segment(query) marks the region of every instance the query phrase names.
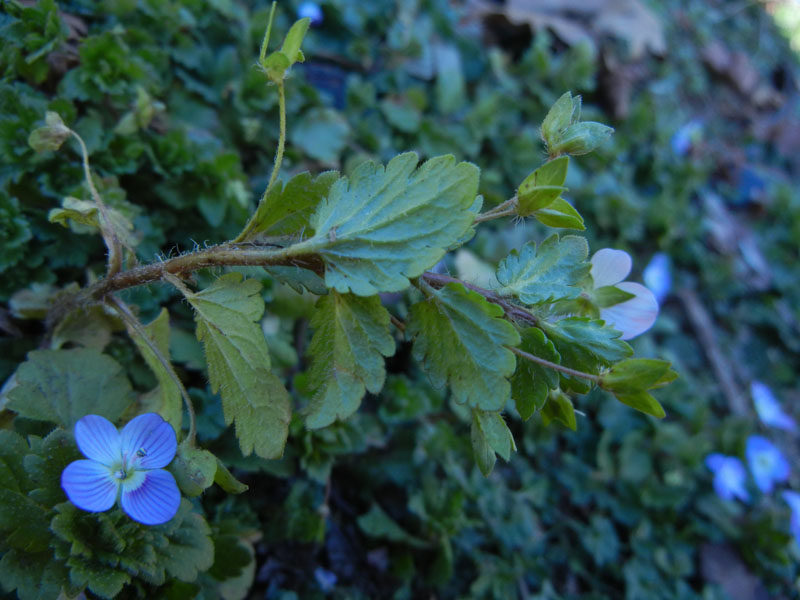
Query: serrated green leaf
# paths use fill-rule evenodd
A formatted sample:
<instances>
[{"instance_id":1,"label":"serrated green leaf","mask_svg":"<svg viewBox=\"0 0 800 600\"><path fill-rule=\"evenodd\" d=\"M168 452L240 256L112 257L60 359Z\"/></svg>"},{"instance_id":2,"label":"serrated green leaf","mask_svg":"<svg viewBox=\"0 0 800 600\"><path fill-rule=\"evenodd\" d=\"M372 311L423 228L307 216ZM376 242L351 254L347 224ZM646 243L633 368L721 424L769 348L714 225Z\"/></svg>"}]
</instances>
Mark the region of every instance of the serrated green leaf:
<instances>
[{"instance_id":1,"label":"serrated green leaf","mask_svg":"<svg viewBox=\"0 0 800 600\"><path fill-rule=\"evenodd\" d=\"M552 421L556 421L574 431L578 428L573 404L571 400L567 395L560 392L551 393L541 411L542 421L545 426L549 425Z\"/></svg>"},{"instance_id":2,"label":"serrated green leaf","mask_svg":"<svg viewBox=\"0 0 800 600\"><path fill-rule=\"evenodd\" d=\"M571 317L552 323L542 323L545 334L553 343L561 358L561 364L576 370L596 375L602 366L608 366L630 356L633 352L632 348L625 342L619 339L621 332L605 327L602 321L576 317ZM579 393L587 393L591 388L591 384L586 380L566 375L561 373L562 385Z\"/></svg>"},{"instance_id":3,"label":"serrated green leaf","mask_svg":"<svg viewBox=\"0 0 800 600\"><path fill-rule=\"evenodd\" d=\"M314 234L309 223L309 219L323 198L327 196L331 186L339 177L338 172L329 171L313 177L308 171L295 175L284 185L280 181L276 182L265 199L260 203L253 220L248 226L249 230L242 239L246 241L256 239L261 236L278 236L303 234L308 237Z\"/></svg>"},{"instance_id":4,"label":"serrated green leaf","mask_svg":"<svg viewBox=\"0 0 800 600\"><path fill-rule=\"evenodd\" d=\"M68 576L62 562L53 560L53 553L49 550L38 553L29 553L12 549L5 553L0 561L0 583L3 589L10 592L16 591L18 600L40 600L48 598L58 598L64 582L68 581Z\"/></svg>"},{"instance_id":5,"label":"serrated green leaf","mask_svg":"<svg viewBox=\"0 0 800 600\"><path fill-rule=\"evenodd\" d=\"M595 149L615 132L613 128L597 122L582 122L576 123L568 127L558 135L552 144L548 144L548 149L551 155L566 153L566 154L579 155L587 154Z\"/></svg>"},{"instance_id":6,"label":"serrated green leaf","mask_svg":"<svg viewBox=\"0 0 800 600\"><path fill-rule=\"evenodd\" d=\"M220 460L217 458L217 467L214 478L214 482L222 488L226 492L234 494L239 494L250 489L247 485L237 480Z\"/></svg>"},{"instance_id":7,"label":"serrated green leaf","mask_svg":"<svg viewBox=\"0 0 800 600\"><path fill-rule=\"evenodd\" d=\"M511 380L512 390L512 396L515 401L517 410L525 422L537 411L542 409L547 400L550 390L558 388L560 379L558 372L520 357L517 362L517 369ZM560 363L561 358L552 342L548 340L540 329L534 327L522 330L520 349L528 353L557 364Z\"/></svg>"},{"instance_id":8,"label":"serrated green leaf","mask_svg":"<svg viewBox=\"0 0 800 600\"><path fill-rule=\"evenodd\" d=\"M286 56L289 61L289 68L295 63L304 61L304 57L300 48L303 40L306 34L310 24L310 18L306 17L295 22L291 27L287 33L281 48L281 52Z\"/></svg>"},{"instance_id":9,"label":"serrated green leaf","mask_svg":"<svg viewBox=\"0 0 800 600\"><path fill-rule=\"evenodd\" d=\"M319 253L326 265L325 279L327 285L342 293L350 291L361 296L406 289L410 279L418 276L436 264L451 246L470 230L474 217L471 211L477 194L478 168L468 162L456 163L452 155L430 159L417 169L418 156L414 153L406 153L393 158L385 168L373 162L366 162L356 168L351 177L339 179L331 188L328 198L321 203L311 221L316 236L296 246L297 251Z\"/></svg>"},{"instance_id":10,"label":"serrated green leaf","mask_svg":"<svg viewBox=\"0 0 800 600\"><path fill-rule=\"evenodd\" d=\"M424 548L429 546L429 543L408 533L403 529L388 515L383 510L378 504L373 504L368 512L362 515L357 518L357 523L360 529L368 536L374 538L382 539L405 544L417 548Z\"/></svg>"},{"instance_id":11,"label":"serrated green leaf","mask_svg":"<svg viewBox=\"0 0 800 600\"><path fill-rule=\"evenodd\" d=\"M507 378L513 374L516 363L514 354L504 346L516 346L520 340L517 330L503 318L503 309L485 300L480 294L467 290L462 284L452 283L439 290L430 292L430 297L410 307L407 334L414 340L413 355L422 365L436 387L450 385L454 399L459 403L489 411L502 409L510 396L510 384Z\"/></svg>"},{"instance_id":12,"label":"serrated green leaf","mask_svg":"<svg viewBox=\"0 0 800 600\"><path fill-rule=\"evenodd\" d=\"M537 210L546 208L556 200L566 188L564 187L569 163L569 156L562 156L546 163L535 170L520 184L517 194L517 215L524 217L528 216Z\"/></svg>"},{"instance_id":13,"label":"serrated green leaf","mask_svg":"<svg viewBox=\"0 0 800 600\"><path fill-rule=\"evenodd\" d=\"M575 298L582 292L578 284L589 272L591 266L586 260L588 253L588 244L584 238L575 236L566 236L560 239L554 234L539 245L538 250L535 242L531 241L524 245L519 252L515 250L499 264L497 278L502 287L497 291L502 295L514 295L524 304L533 305Z\"/></svg>"},{"instance_id":14,"label":"serrated green leaf","mask_svg":"<svg viewBox=\"0 0 800 600\"><path fill-rule=\"evenodd\" d=\"M473 446L473 450L480 450L475 454L482 456L482 460L478 464L485 476L489 474L483 468L495 460L486 461L486 445L494 453L501 456L506 461L510 461L511 452L516 450L514 439L499 411L485 411L473 408L472 415L471 439Z\"/></svg>"},{"instance_id":15,"label":"serrated green leaf","mask_svg":"<svg viewBox=\"0 0 800 600\"><path fill-rule=\"evenodd\" d=\"M313 271L295 266L272 266L265 267L265 271L279 282L287 285L299 294L303 293L304 289L315 295L320 296L327 294L328 290L323 279Z\"/></svg>"},{"instance_id":16,"label":"serrated green leaf","mask_svg":"<svg viewBox=\"0 0 800 600\"><path fill-rule=\"evenodd\" d=\"M182 397L181 392L168 371L149 346L137 333L132 331L131 337L145 361L155 375L159 386L146 398L143 408L148 412L156 412L173 427L177 434L181 432L182 414ZM150 340L159 350L164 358L169 359L169 312L163 307L157 318L143 328Z\"/></svg>"},{"instance_id":17,"label":"serrated green leaf","mask_svg":"<svg viewBox=\"0 0 800 600\"><path fill-rule=\"evenodd\" d=\"M666 414L663 408L657 400L646 391L637 391L639 392L625 393L614 392L615 397L621 402L635 409L658 418L664 418Z\"/></svg>"},{"instance_id":18,"label":"serrated green leaf","mask_svg":"<svg viewBox=\"0 0 800 600\"><path fill-rule=\"evenodd\" d=\"M0 487L19 492L26 492L30 486L27 473L23 466L23 459L29 450L29 446L19 434L9 430L0 430Z\"/></svg>"},{"instance_id":19,"label":"serrated green leaf","mask_svg":"<svg viewBox=\"0 0 800 600\"><path fill-rule=\"evenodd\" d=\"M111 358L95 349L81 349L32 351L28 355L28 360L19 367L16 373L17 386L8 393L9 402L6 407L28 418L52 422L71 430L77 420L88 414L102 415L114 423L133 400L131 386L120 365Z\"/></svg>"},{"instance_id":20,"label":"serrated green leaf","mask_svg":"<svg viewBox=\"0 0 800 600\"><path fill-rule=\"evenodd\" d=\"M482 474L486 477L491 473L496 462L496 453L491 447L485 435L478 424L477 419L473 417L470 430L470 438L474 459Z\"/></svg>"},{"instance_id":21,"label":"serrated green leaf","mask_svg":"<svg viewBox=\"0 0 800 600\"><path fill-rule=\"evenodd\" d=\"M537 210L532 214L538 221L547 226L555 228L563 228L581 230L585 230L584 221L582 217L572 205L562 198L559 197L545 208Z\"/></svg>"},{"instance_id":22,"label":"serrated green leaf","mask_svg":"<svg viewBox=\"0 0 800 600\"><path fill-rule=\"evenodd\" d=\"M61 429L56 429L42 440L39 448L24 457L23 465L28 477L31 489L28 495L32 500L46 507L51 507L64 501L66 497L60 483L62 471L73 461L84 458L77 448L72 434Z\"/></svg>"},{"instance_id":23,"label":"serrated green leaf","mask_svg":"<svg viewBox=\"0 0 800 600\"><path fill-rule=\"evenodd\" d=\"M4 546L14 548L28 552L41 552L48 548L50 539L48 511L30 499L26 494L8 489L0 489L0 537L2 537Z\"/></svg>"},{"instance_id":24,"label":"serrated green leaf","mask_svg":"<svg viewBox=\"0 0 800 600\"><path fill-rule=\"evenodd\" d=\"M312 358L310 374L314 395L307 412L306 425L312 429L324 427L339 419L344 420L356 411L365 392L378 393L382 387L385 379L384 357L394 355L395 345L390 330L390 315L381 304L378 296L362 297L332 291L317 301L311 325L315 332L309 347L309 353Z\"/></svg>"},{"instance_id":25,"label":"serrated green leaf","mask_svg":"<svg viewBox=\"0 0 800 600\"><path fill-rule=\"evenodd\" d=\"M264 336L258 322L264 312L264 302L260 295L261 284L254 280L243 281L241 273L232 273L221 276L207 289L185 296L195 310L198 338L204 345L212 391L221 393L226 424L235 423L237 437L243 454L247 455L254 451L263 458L279 458L282 454L287 436L291 410L289 395L278 378L270 372L270 357Z\"/></svg>"},{"instance_id":26,"label":"serrated green leaf","mask_svg":"<svg viewBox=\"0 0 800 600\"><path fill-rule=\"evenodd\" d=\"M217 467L217 457L209 451L192 446L188 440L184 440L178 447L176 454L168 469L174 476L177 483L183 493L190 497L198 496L214 483Z\"/></svg>"}]
</instances>

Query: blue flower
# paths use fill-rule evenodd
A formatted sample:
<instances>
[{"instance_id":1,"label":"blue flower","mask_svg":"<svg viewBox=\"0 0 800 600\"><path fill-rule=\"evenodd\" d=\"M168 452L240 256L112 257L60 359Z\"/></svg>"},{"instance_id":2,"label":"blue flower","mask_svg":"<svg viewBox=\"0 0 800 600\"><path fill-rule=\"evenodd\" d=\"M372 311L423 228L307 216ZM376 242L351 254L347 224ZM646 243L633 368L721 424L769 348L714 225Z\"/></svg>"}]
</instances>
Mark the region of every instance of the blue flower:
<instances>
[{"instance_id":1,"label":"blue flower","mask_svg":"<svg viewBox=\"0 0 800 600\"><path fill-rule=\"evenodd\" d=\"M653 255L653 256L643 272L643 279L645 286L651 290L655 296L659 304L663 302L672 287L672 279L670 269L670 260L668 255L662 252L660 252Z\"/></svg>"},{"instance_id":2,"label":"blue flower","mask_svg":"<svg viewBox=\"0 0 800 600\"><path fill-rule=\"evenodd\" d=\"M110 509L118 499L124 512L134 520L147 525L157 525L169 521L177 512L181 498L174 476L162 468L171 462L176 452L177 442L174 429L156 413L146 413L131 420L120 432L106 418L96 415L86 415L75 424L75 437L79 450L89 460L76 460L62 471L61 484L70 501L79 508L93 513Z\"/></svg>"},{"instance_id":3,"label":"blue flower","mask_svg":"<svg viewBox=\"0 0 800 600\"><path fill-rule=\"evenodd\" d=\"M784 499L790 507L791 513L790 530L800 548L800 493L788 490L785 490L781 493Z\"/></svg>"},{"instance_id":4,"label":"blue flower","mask_svg":"<svg viewBox=\"0 0 800 600\"><path fill-rule=\"evenodd\" d=\"M746 475L746 471L744 466L738 458L726 456L718 453L714 453L707 456L705 460L705 464L714 474L713 484L715 491L719 497L725 500L731 500L738 498L745 502L749 501L749 495L745 487Z\"/></svg>"},{"instance_id":5,"label":"blue flower","mask_svg":"<svg viewBox=\"0 0 800 600\"><path fill-rule=\"evenodd\" d=\"M312 25L319 25L323 20L323 14L319 5L314 2L307 1L302 3L298 8L297 14L299 18L309 18Z\"/></svg>"},{"instance_id":6,"label":"blue flower","mask_svg":"<svg viewBox=\"0 0 800 600\"><path fill-rule=\"evenodd\" d=\"M745 455L757 486L764 493L770 493L775 482L783 482L788 480L790 472L789 463L777 447L767 439L761 436L750 436L746 442Z\"/></svg>"},{"instance_id":7,"label":"blue flower","mask_svg":"<svg viewBox=\"0 0 800 600\"><path fill-rule=\"evenodd\" d=\"M793 418L783 411L778 400L774 395L769 387L763 383L758 381L751 382L751 394L758 416L765 425L774 427L792 432L796 430L796 424Z\"/></svg>"}]
</instances>

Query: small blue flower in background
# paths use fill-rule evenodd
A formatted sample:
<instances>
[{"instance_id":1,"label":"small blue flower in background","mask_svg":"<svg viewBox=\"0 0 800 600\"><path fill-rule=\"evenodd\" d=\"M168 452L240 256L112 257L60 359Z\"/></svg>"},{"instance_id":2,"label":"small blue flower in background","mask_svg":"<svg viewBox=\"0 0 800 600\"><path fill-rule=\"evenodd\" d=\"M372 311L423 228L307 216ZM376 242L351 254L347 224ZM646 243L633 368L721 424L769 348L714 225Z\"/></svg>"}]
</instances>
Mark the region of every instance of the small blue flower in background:
<instances>
[{"instance_id":1,"label":"small blue flower in background","mask_svg":"<svg viewBox=\"0 0 800 600\"><path fill-rule=\"evenodd\" d=\"M93 513L110 509L118 499L124 512L134 520L147 525L157 525L169 521L177 512L181 499L180 493L173 475L162 468L168 465L175 456L177 445L176 435L172 427L156 413L146 413L131 420L120 432L106 418L96 415L86 415L75 424L75 437L79 450L89 460L76 460L62 471L61 484L70 501L79 508Z\"/></svg>"},{"instance_id":2,"label":"small blue flower in background","mask_svg":"<svg viewBox=\"0 0 800 600\"><path fill-rule=\"evenodd\" d=\"M321 567L317 567L314 571L314 577L323 592L329 592L334 589L338 579L336 574Z\"/></svg>"},{"instance_id":3,"label":"small blue flower in background","mask_svg":"<svg viewBox=\"0 0 800 600\"><path fill-rule=\"evenodd\" d=\"M771 493L775 482L784 482L788 480L790 472L789 463L779 449L767 439L761 436L750 436L746 442L745 455L757 486L763 493Z\"/></svg>"},{"instance_id":4,"label":"small blue flower in background","mask_svg":"<svg viewBox=\"0 0 800 600\"><path fill-rule=\"evenodd\" d=\"M653 256L643 272L643 279L645 286L651 290L655 296L659 304L662 304L672 287L672 280L670 268L670 260L668 255L662 252L658 252Z\"/></svg>"},{"instance_id":5,"label":"small blue flower in background","mask_svg":"<svg viewBox=\"0 0 800 600\"><path fill-rule=\"evenodd\" d=\"M703 130L703 125L701 120L697 119L693 119L678 129L673 135L670 141L670 144L674 153L679 156L685 156L691 149L694 144L701 139Z\"/></svg>"},{"instance_id":6,"label":"small blue flower in background","mask_svg":"<svg viewBox=\"0 0 800 600\"><path fill-rule=\"evenodd\" d=\"M751 394L758 416L765 425L774 427L792 432L796 430L796 424L794 420L791 416L784 412L779 402L768 386L761 382L754 380L751 384Z\"/></svg>"},{"instance_id":7,"label":"small blue flower in background","mask_svg":"<svg viewBox=\"0 0 800 600\"><path fill-rule=\"evenodd\" d=\"M800 493L788 490L785 490L781 493L784 499L790 507L791 513L790 530L800 548Z\"/></svg>"},{"instance_id":8,"label":"small blue flower in background","mask_svg":"<svg viewBox=\"0 0 800 600\"><path fill-rule=\"evenodd\" d=\"M318 25L322 23L323 19L323 14L319 5L314 2L307 1L300 4L297 13L299 18L309 18L312 25Z\"/></svg>"},{"instance_id":9,"label":"small blue flower in background","mask_svg":"<svg viewBox=\"0 0 800 600\"><path fill-rule=\"evenodd\" d=\"M705 464L714 474L713 484L715 491L719 497L725 500L731 500L738 498L745 502L749 501L749 494L745 488L746 472L744 465L738 458L726 456L718 453L714 453L707 456L705 460Z\"/></svg>"}]
</instances>

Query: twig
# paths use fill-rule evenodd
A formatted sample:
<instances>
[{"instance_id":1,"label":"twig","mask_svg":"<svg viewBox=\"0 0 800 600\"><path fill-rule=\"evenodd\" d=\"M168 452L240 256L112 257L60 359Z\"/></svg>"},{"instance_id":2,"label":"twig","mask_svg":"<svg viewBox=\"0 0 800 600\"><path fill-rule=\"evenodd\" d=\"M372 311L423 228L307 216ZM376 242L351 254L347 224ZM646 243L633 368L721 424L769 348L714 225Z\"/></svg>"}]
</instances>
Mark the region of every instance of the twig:
<instances>
[{"instance_id":1,"label":"twig","mask_svg":"<svg viewBox=\"0 0 800 600\"><path fill-rule=\"evenodd\" d=\"M563 373L571 376L589 380L598 385L600 381L599 376L573 369L547 360L531 354L512 346L506 346L509 350L525 359L543 366Z\"/></svg>"}]
</instances>

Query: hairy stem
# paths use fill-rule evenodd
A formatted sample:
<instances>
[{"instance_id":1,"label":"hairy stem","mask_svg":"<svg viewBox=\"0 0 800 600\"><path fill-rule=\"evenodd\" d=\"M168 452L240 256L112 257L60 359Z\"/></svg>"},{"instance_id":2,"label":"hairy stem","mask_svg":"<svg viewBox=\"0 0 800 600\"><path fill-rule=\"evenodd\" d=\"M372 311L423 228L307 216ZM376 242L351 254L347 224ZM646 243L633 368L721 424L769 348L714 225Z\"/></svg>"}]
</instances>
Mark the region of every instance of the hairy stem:
<instances>
[{"instance_id":1,"label":"hairy stem","mask_svg":"<svg viewBox=\"0 0 800 600\"><path fill-rule=\"evenodd\" d=\"M276 9L277 1L273 1L270 11L267 28L261 45L259 56L259 64L263 66L266 57L266 53L270 37L274 14Z\"/></svg>"},{"instance_id":2,"label":"hairy stem","mask_svg":"<svg viewBox=\"0 0 800 600\"><path fill-rule=\"evenodd\" d=\"M88 150L81 136L74 131L70 130L71 135L78 141L81 150L84 173L92 198L98 207L101 219L101 232L108 250L108 276L113 276L121 270L122 264L122 256L121 245L113 229L106 206L94 184L91 173Z\"/></svg>"},{"instance_id":3,"label":"hairy stem","mask_svg":"<svg viewBox=\"0 0 800 600\"><path fill-rule=\"evenodd\" d=\"M528 353L518 348L510 346L505 346L514 353L527 360L571 376L589 380L596 384L600 384L600 378L599 376L569 368Z\"/></svg>"},{"instance_id":4,"label":"hairy stem","mask_svg":"<svg viewBox=\"0 0 800 600\"><path fill-rule=\"evenodd\" d=\"M150 338L143 326L133 314L124 302L113 295L109 297L109 301L113 306L124 322L131 336L136 335L142 339L165 369L179 390L189 413L190 427L187 438L191 446L194 446L196 437L196 416L192 402L187 391L174 370L172 365Z\"/></svg>"},{"instance_id":5,"label":"hairy stem","mask_svg":"<svg viewBox=\"0 0 800 600\"><path fill-rule=\"evenodd\" d=\"M513 216L517 214L517 197L515 196L510 199L502 203L493 209L481 214L477 215L474 222L478 223L508 216Z\"/></svg>"},{"instance_id":6,"label":"hairy stem","mask_svg":"<svg viewBox=\"0 0 800 600\"><path fill-rule=\"evenodd\" d=\"M267 186L259 201L259 207L265 202L276 181L281 166L285 148L286 132L286 113L285 86L283 80L277 83L279 98L279 138L272 172ZM243 230L233 241L235 243L241 242L246 239L256 225L256 219L259 213L258 208L253 214Z\"/></svg>"}]
</instances>

